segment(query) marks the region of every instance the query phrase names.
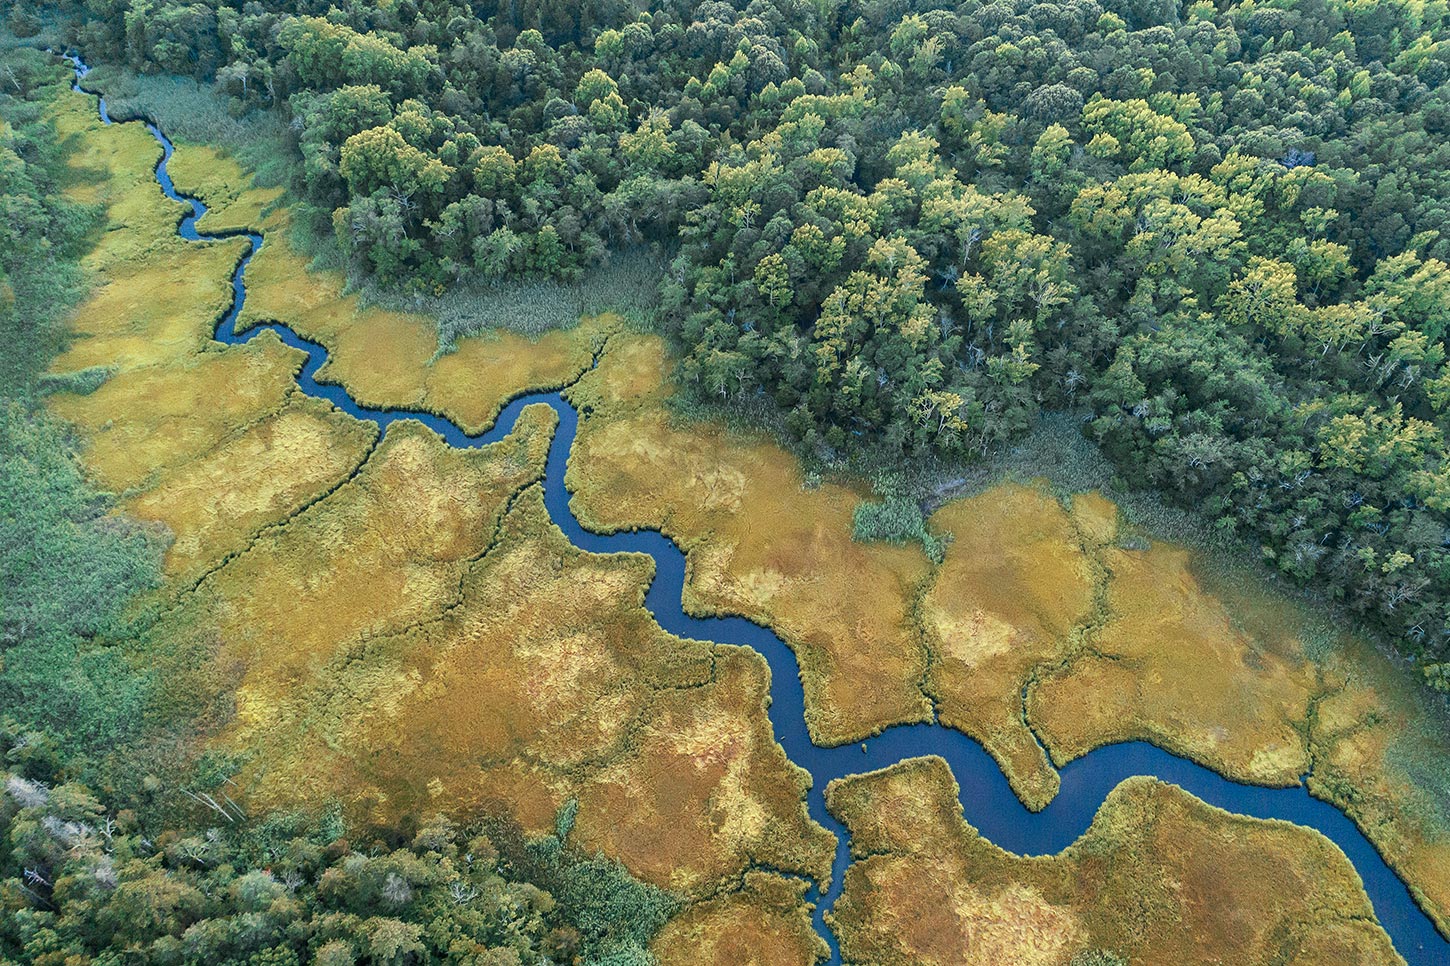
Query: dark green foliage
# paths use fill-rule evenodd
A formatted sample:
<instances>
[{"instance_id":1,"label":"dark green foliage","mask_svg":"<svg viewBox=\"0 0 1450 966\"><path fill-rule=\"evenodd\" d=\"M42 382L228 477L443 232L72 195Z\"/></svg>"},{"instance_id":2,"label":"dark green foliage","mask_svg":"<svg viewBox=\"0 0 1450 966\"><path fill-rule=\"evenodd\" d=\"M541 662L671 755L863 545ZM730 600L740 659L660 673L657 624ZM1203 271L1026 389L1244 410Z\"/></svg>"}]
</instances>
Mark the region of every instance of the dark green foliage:
<instances>
[{"instance_id":1,"label":"dark green foliage","mask_svg":"<svg viewBox=\"0 0 1450 966\"><path fill-rule=\"evenodd\" d=\"M56 322L79 295L83 276L75 260L97 222L97 211L68 202L59 192L65 145L58 142L53 125L42 118L43 101L57 84L68 83L68 71L52 57L35 50L20 48L0 51L4 66L0 66L0 346L0 398L14 399L28 394L32 380L54 352L57 343Z\"/></svg>"},{"instance_id":2,"label":"dark green foliage","mask_svg":"<svg viewBox=\"0 0 1450 966\"><path fill-rule=\"evenodd\" d=\"M159 566L157 542L131 522L105 513L105 503L84 482L70 454L59 443L59 429L44 417L13 403L0 405L0 709L29 725L53 729L71 751L103 751L142 725L147 675L131 668L122 651L101 644L132 593L154 584Z\"/></svg>"},{"instance_id":3,"label":"dark green foliage","mask_svg":"<svg viewBox=\"0 0 1450 966\"><path fill-rule=\"evenodd\" d=\"M859 541L878 540L899 543L919 541L932 559L940 563L945 549L941 540L927 530L920 502L907 496L892 494L879 502L862 502L856 507L853 520L853 538Z\"/></svg>"},{"instance_id":4,"label":"dark green foliage","mask_svg":"<svg viewBox=\"0 0 1450 966\"><path fill-rule=\"evenodd\" d=\"M103 641L117 632L122 608L137 591L154 584L160 564L157 540L134 524L107 512L107 500L86 483L66 444L63 430L36 406L37 391L93 389L105 375L93 369L60 381L39 376L59 343L58 323L81 292L82 275L76 263L95 214L72 206L58 196L65 147L41 118L41 103L57 85L68 84L68 72L51 57L24 49L6 52L0 115L8 125L0 144L0 320L0 512L0 710L26 727L52 730L55 753L68 759L105 754L144 725L150 677Z\"/></svg>"},{"instance_id":5,"label":"dark green foliage","mask_svg":"<svg viewBox=\"0 0 1450 966\"><path fill-rule=\"evenodd\" d=\"M96 366L61 374L43 374L36 382L36 389L43 394L56 393L67 393L77 395L89 395L101 387L111 375L113 371L110 367Z\"/></svg>"},{"instance_id":6,"label":"dark green foliage","mask_svg":"<svg viewBox=\"0 0 1450 966\"><path fill-rule=\"evenodd\" d=\"M134 812L114 811L79 783L50 785L53 775L34 749L46 744L42 736L0 729L0 749L9 765L0 765L0 963L50 961L143 962L165 964L353 963L596 964L651 963L646 946L675 904L668 895L637 883L617 864L577 854L554 838L531 844L504 823L493 829L509 849L531 857L521 865L508 862L483 827L458 828L440 816L395 845L350 846L336 817L275 816L262 823L236 822L217 829L149 829Z\"/></svg>"},{"instance_id":7,"label":"dark green foliage","mask_svg":"<svg viewBox=\"0 0 1450 966\"><path fill-rule=\"evenodd\" d=\"M501 854L501 865L509 874L535 884L556 898L587 962L619 966L652 963L654 958L647 952L649 941L679 907L679 900L667 892L633 879L621 865L598 855L585 855L567 843L578 807L572 799L559 811L554 835L530 841L505 824L495 823L488 829Z\"/></svg>"},{"instance_id":8,"label":"dark green foliage","mask_svg":"<svg viewBox=\"0 0 1450 966\"><path fill-rule=\"evenodd\" d=\"M1450 382L1443 342L1450 321L1450 16L1443 5L1288 0L1278 3L935 3L664 2L645 12L616 0L483 6L436 0L422 3L125 0L80 8L76 39L93 58L215 81L241 105L290 119L304 176L296 188L357 271L422 292L518 277L576 278L614 251L654 242L671 256L657 314L680 344L682 381L697 395L746 412L773 404L788 431L825 457L872 449L962 461L1004 449L1048 410L1075 411L1129 483L1155 487L1296 580L1315 582L1431 664L1450 658L1450 477L1445 438ZM896 510L880 509L867 522L899 535Z\"/></svg>"}]
</instances>

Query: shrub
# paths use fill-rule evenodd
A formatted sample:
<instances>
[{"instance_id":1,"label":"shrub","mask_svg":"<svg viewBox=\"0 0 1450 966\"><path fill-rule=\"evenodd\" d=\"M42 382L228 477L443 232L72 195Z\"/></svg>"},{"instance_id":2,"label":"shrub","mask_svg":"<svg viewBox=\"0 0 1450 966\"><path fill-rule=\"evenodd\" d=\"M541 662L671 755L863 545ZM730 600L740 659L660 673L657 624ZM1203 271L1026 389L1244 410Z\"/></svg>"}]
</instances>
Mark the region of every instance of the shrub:
<instances>
[{"instance_id":1,"label":"shrub","mask_svg":"<svg viewBox=\"0 0 1450 966\"><path fill-rule=\"evenodd\" d=\"M920 541L928 556L935 562L940 563L944 557L945 546L941 538L929 532L919 502L908 497L892 494L880 502L863 502L857 505L853 519L853 539L859 542L882 541L897 543Z\"/></svg>"}]
</instances>

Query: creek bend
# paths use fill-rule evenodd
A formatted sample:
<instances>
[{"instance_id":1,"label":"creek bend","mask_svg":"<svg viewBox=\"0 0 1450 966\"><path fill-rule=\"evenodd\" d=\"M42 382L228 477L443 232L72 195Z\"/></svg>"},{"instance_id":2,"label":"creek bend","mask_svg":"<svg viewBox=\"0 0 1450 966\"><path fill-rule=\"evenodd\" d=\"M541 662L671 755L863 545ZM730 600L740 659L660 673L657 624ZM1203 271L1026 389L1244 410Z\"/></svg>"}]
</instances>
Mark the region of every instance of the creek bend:
<instances>
[{"instance_id":1,"label":"creek bend","mask_svg":"<svg viewBox=\"0 0 1450 966\"><path fill-rule=\"evenodd\" d=\"M812 776L806 803L810 816L838 837L829 888L823 892L813 882L809 897L815 903L814 926L830 947L832 966L841 962L839 944L823 918L840 894L850 857L848 832L824 807L824 787L833 779L884 768L906 758L935 755L946 759L958 784L965 817L988 841L1019 855L1040 856L1058 854L1084 834L1108 793L1128 777L1149 776L1178 786L1213 806L1245 816L1283 820L1317 830L1342 849L1361 878L1380 924L1409 966L1450 963L1450 944L1416 902L1408 887L1349 817L1332 805L1310 795L1304 782L1285 789L1241 784L1144 741L1102 746L1060 768L1060 792L1042 812L1031 812L1016 798L999 766L973 738L935 723L894 726L864 743L827 748L812 743L805 724L803 689L793 651L771 630L741 617L696 618L681 608L687 560L673 540L656 530L598 534L585 529L573 515L563 477L581 416L559 391L527 393L506 404L487 433L470 436L444 417L422 411L370 408L357 404L342 385L319 383L314 376L327 360L327 349L278 323L259 324L239 333L234 330L246 297L245 270L264 240L258 233L201 234L195 225L208 209L199 199L177 192L167 169L175 147L154 122L139 120L156 139L163 150L154 175L164 195L191 208L178 225L178 234L189 241L210 242L244 236L249 245L232 274L233 301L216 326L214 340L227 345L241 344L268 330L308 357L296 379L300 389L384 430L396 420L411 419L426 425L454 448L475 448L498 441L511 432L520 413L531 404L551 406L560 420L547 455L543 494L550 519L580 550L600 554L628 552L649 555L656 568L644 604L664 631L699 641L750 646L766 659L771 673L769 716L775 737L790 760ZM76 71L72 90L88 93L80 83L90 69L78 55L65 55ZM102 123L113 124L104 97L96 94Z\"/></svg>"}]
</instances>

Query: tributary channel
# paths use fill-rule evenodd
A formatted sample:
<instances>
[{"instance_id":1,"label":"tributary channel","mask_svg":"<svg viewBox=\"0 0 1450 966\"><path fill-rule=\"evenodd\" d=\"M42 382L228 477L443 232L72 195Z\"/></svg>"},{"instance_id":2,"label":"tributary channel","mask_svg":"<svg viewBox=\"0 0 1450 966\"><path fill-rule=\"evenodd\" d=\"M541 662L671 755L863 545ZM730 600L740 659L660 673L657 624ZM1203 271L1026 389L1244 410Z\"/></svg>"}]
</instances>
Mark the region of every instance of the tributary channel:
<instances>
[{"instance_id":1,"label":"tributary channel","mask_svg":"<svg viewBox=\"0 0 1450 966\"><path fill-rule=\"evenodd\" d=\"M1361 877L1379 921L1410 966L1450 965L1450 946L1380 854L1344 812L1310 795L1304 785L1275 789L1238 783L1143 741L1101 747L1061 768L1061 789L1049 806L1036 814L1024 808L996 763L973 738L935 723L896 726L862 744L825 748L812 743L805 724L803 691L793 651L773 632L744 618L696 618L681 609L686 559L673 540L654 530L600 535L584 529L573 515L563 477L580 416L559 391L530 393L510 401L488 432L471 437L445 418L421 411L374 409L358 405L341 385L318 383L314 376L328 358L325 346L302 338L284 325L271 323L233 332L246 296L244 271L264 240L258 233L245 233L250 245L232 274L233 303L216 328L215 339L224 344L243 344L267 329L308 356L297 378L300 389L384 430L394 421L408 418L425 424L455 448L476 448L504 438L525 406L548 405L560 419L548 453L544 490L550 518L577 548L593 553L638 552L652 557L657 570L644 604L662 628L683 638L750 646L766 658L771 674L769 714L775 735L790 759L812 776L808 813L838 837L830 887L824 894L813 888L815 927L831 947L831 966L841 963L839 944L822 917L839 896L850 857L848 831L825 808L823 790L832 779L883 768L906 758L937 754L948 762L960 788L965 817L982 835L1006 850L1023 855L1056 855L1086 831L1108 793L1126 778L1142 775L1173 783L1214 806L1245 816L1288 821L1317 830L1342 848ZM154 173L165 197L191 206L177 229L182 238L205 243L239 236L199 234L195 225L208 209L199 199L177 193L167 169L174 146L155 124L142 120L164 151ZM66 56L75 68L77 92L89 69L78 56ZM101 121L111 124L104 97L98 97Z\"/></svg>"}]
</instances>

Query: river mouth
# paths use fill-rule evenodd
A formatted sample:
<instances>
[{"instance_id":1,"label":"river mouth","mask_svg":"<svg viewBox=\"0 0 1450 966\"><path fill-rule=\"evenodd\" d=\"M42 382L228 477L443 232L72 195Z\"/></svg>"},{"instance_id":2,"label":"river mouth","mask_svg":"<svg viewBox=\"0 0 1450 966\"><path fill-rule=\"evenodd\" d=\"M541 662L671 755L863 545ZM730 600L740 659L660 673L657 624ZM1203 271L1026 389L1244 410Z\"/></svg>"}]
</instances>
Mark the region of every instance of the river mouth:
<instances>
[{"instance_id":1,"label":"river mouth","mask_svg":"<svg viewBox=\"0 0 1450 966\"><path fill-rule=\"evenodd\" d=\"M1320 831L1346 854L1361 878L1378 919L1402 957L1413 966L1450 962L1450 945L1415 901L1407 886L1348 817L1332 805L1311 796L1303 782L1287 789L1240 784L1146 742L1128 742L1099 748L1061 768L1059 794L1040 813L1027 810L1013 792L999 766L973 738L935 723L895 726L864 743L824 749L811 741L805 722L804 695L794 653L773 631L743 618L696 618L681 608L687 560L676 544L657 530L598 535L585 529L573 515L564 476L581 415L560 391L534 392L512 399L487 432L471 436L446 418L420 411L370 408L357 404L342 386L317 382L316 375L327 359L326 348L275 322L234 331L246 298L245 271L265 239L258 233L201 234L195 225L208 209L200 200L177 192L167 169L174 145L154 123L140 119L163 149L154 174L164 195L191 208L176 228L182 238L199 243L243 236L249 244L232 273L232 303L217 323L213 338L224 345L241 345L267 329L308 357L296 378L300 390L382 430L404 418L422 423L455 448L476 448L507 437L526 406L547 405L557 413L559 423L549 448L543 485L545 504L552 522L582 551L603 554L626 552L648 554L656 569L644 603L662 629L681 637L751 647L766 659L771 673L769 716L775 736L790 760L812 776L806 805L812 818L838 836L829 889L822 891L812 882L815 928L831 949L831 964L842 961L838 941L823 919L841 893L850 856L848 830L825 808L824 789L834 779L884 768L907 758L936 754L947 762L958 783L965 817L990 842L1019 855L1056 855L1084 834L1108 794L1125 779L1144 775L1177 785L1209 804L1248 817L1283 820ZM66 56L76 70L76 92L89 69L77 55ZM97 97L102 122L112 124L104 97Z\"/></svg>"}]
</instances>

